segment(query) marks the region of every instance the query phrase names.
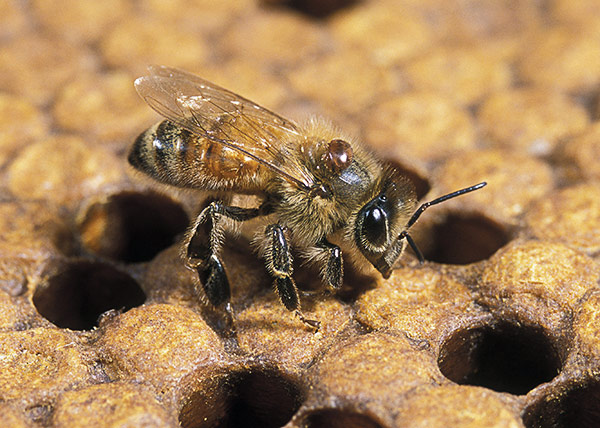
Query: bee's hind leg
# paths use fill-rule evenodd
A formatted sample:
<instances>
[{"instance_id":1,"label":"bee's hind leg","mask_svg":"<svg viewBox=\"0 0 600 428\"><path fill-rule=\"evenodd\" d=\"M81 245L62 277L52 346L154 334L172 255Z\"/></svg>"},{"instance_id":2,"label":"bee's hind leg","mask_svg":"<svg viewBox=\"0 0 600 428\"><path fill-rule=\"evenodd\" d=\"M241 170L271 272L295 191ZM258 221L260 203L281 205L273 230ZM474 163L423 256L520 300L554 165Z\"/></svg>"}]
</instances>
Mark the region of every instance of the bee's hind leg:
<instances>
[{"instance_id":1,"label":"bee's hind leg","mask_svg":"<svg viewBox=\"0 0 600 428\"><path fill-rule=\"evenodd\" d=\"M216 201L210 203L199 215L190 230L187 244L185 248L185 256L187 266L197 271L204 293L211 304L216 307L223 305L227 315L228 328L233 329L233 312L230 302L230 288L229 283L220 254L224 236L224 228L220 217L224 217L239 221L245 221L263 214L263 210L259 208L245 208L226 206Z\"/></svg>"},{"instance_id":2,"label":"bee's hind leg","mask_svg":"<svg viewBox=\"0 0 600 428\"><path fill-rule=\"evenodd\" d=\"M316 330L321 326L319 321L305 318L300 309L300 301L297 288L292 276L293 272L291 252L282 226L278 224L272 224L265 229L269 244L266 255L267 267L272 276L275 278L275 286L280 299L283 305L290 311L294 311L296 315L303 323Z\"/></svg>"}]
</instances>

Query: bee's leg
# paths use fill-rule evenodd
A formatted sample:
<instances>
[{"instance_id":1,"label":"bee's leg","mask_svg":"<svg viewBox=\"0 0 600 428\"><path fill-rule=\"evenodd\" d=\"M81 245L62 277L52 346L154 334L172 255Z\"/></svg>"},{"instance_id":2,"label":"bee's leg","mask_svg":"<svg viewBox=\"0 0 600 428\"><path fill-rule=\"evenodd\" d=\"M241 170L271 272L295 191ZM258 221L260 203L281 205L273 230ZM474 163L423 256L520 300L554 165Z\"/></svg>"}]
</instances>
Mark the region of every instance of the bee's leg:
<instances>
[{"instance_id":1,"label":"bee's leg","mask_svg":"<svg viewBox=\"0 0 600 428\"><path fill-rule=\"evenodd\" d=\"M244 221L263 214L262 208L243 208L226 206L216 201L209 204L200 214L195 221L190 231L185 251L186 262L187 266L196 270L207 298L213 306L219 306L223 304L228 315L228 322L232 325L233 312L229 302L230 296L230 287L224 267L219 255L223 240L224 230L220 217L226 217L238 221Z\"/></svg>"},{"instance_id":2,"label":"bee's leg","mask_svg":"<svg viewBox=\"0 0 600 428\"><path fill-rule=\"evenodd\" d=\"M295 311L296 316L304 323L310 327L318 330L320 325L319 321L309 319L305 318L300 309L300 301L297 288L292 276L293 271L292 262L292 257L288 243L284 233L284 228L278 224L274 224L266 227L266 233L269 243L266 258L268 270L275 279L275 286L281 302L289 311Z\"/></svg>"},{"instance_id":3,"label":"bee's leg","mask_svg":"<svg viewBox=\"0 0 600 428\"><path fill-rule=\"evenodd\" d=\"M317 245L317 249L322 254L324 259L321 271L323 277L327 284L331 289L336 290L342 286L343 276L343 261L341 249L336 245L332 244L325 239L322 239Z\"/></svg>"}]
</instances>

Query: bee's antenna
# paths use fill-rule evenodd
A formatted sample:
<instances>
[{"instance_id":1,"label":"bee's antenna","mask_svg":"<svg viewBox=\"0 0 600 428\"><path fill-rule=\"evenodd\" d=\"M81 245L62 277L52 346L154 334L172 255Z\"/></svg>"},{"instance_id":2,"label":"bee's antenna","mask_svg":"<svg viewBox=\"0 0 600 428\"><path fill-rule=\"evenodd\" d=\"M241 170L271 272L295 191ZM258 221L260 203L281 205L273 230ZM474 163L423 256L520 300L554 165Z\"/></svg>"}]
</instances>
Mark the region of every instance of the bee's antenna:
<instances>
[{"instance_id":1,"label":"bee's antenna","mask_svg":"<svg viewBox=\"0 0 600 428\"><path fill-rule=\"evenodd\" d=\"M423 203L415 212L407 223L406 229L409 229L418 219L425 210L431 206L438 204L452 198L474 191L479 189L487 185L487 182L481 182L481 183L447 194L428 202Z\"/></svg>"},{"instance_id":2,"label":"bee's antenna","mask_svg":"<svg viewBox=\"0 0 600 428\"><path fill-rule=\"evenodd\" d=\"M448 194L447 194L428 202L423 203L415 212L407 223L405 230L400 233L398 239L406 239L411 248L419 260L420 264L423 264L425 260L423 255L410 235L409 236L408 229L413 225L414 225L423 212L430 206L438 204L447 200L479 189L487 185L486 181Z\"/></svg>"},{"instance_id":3,"label":"bee's antenna","mask_svg":"<svg viewBox=\"0 0 600 428\"><path fill-rule=\"evenodd\" d=\"M407 230L405 230L399 234L399 239L406 239L411 248L417 257L421 265L422 264L423 264L425 260L423 255L410 235L409 235Z\"/></svg>"}]
</instances>

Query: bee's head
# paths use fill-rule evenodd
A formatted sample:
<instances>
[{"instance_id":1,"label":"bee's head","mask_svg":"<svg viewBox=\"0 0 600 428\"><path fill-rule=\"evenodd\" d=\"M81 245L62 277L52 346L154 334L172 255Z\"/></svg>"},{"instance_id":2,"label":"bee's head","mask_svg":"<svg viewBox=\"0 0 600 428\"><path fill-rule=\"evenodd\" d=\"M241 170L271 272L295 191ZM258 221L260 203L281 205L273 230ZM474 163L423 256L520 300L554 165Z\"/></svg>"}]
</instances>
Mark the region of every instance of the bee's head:
<instances>
[{"instance_id":1,"label":"bee's head","mask_svg":"<svg viewBox=\"0 0 600 428\"><path fill-rule=\"evenodd\" d=\"M364 204L357 214L354 226L354 240L359 249L371 264L386 278L390 276L393 264L402 252L406 244L405 240L400 238L400 234L406 230L407 223L415 210L417 198L413 184L406 178L391 168L385 170L376 195Z\"/></svg>"},{"instance_id":2,"label":"bee's head","mask_svg":"<svg viewBox=\"0 0 600 428\"><path fill-rule=\"evenodd\" d=\"M427 208L447 200L484 187L488 183L484 182L452 192L425 203L415 210L417 201L415 190L411 182L393 169L385 171L377 194L368 201L358 212L354 225L354 240L359 249L369 262L381 273L384 278L388 278L391 274L394 263L401 254L408 243L416 254L422 263L424 258L408 233L410 228Z\"/></svg>"}]
</instances>

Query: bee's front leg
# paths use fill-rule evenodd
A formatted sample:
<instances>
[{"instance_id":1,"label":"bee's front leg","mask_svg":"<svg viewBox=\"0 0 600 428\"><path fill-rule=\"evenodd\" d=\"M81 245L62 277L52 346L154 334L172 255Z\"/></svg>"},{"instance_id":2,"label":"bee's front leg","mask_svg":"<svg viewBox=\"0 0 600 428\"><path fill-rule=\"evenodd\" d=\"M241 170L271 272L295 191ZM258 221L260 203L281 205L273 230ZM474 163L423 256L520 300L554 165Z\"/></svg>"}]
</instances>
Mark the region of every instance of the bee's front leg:
<instances>
[{"instance_id":1,"label":"bee's front leg","mask_svg":"<svg viewBox=\"0 0 600 428\"><path fill-rule=\"evenodd\" d=\"M318 331L320 325L319 321L309 319L305 318L300 309L300 301L297 288L292 276L293 272L292 261L292 257L288 243L284 233L284 228L278 224L272 224L266 228L266 233L268 241L268 246L266 254L267 269L275 279L275 286L280 299L283 305L289 310L295 312L302 322Z\"/></svg>"},{"instance_id":2,"label":"bee's front leg","mask_svg":"<svg viewBox=\"0 0 600 428\"><path fill-rule=\"evenodd\" d=\"M223 304L228 316L228 322L232 324L233 315L230 303L230 288L227 276L220 256L220 252L224 237L224 228L221 221L222 216L238 221L244 221L263 214L262 208L243 208L226 206L216 201L209 204L199 215L190 230L185 251L185 257L187 266L197 271L205 295L213 306L219 306Z\"/></svg>"}]
</instances>

